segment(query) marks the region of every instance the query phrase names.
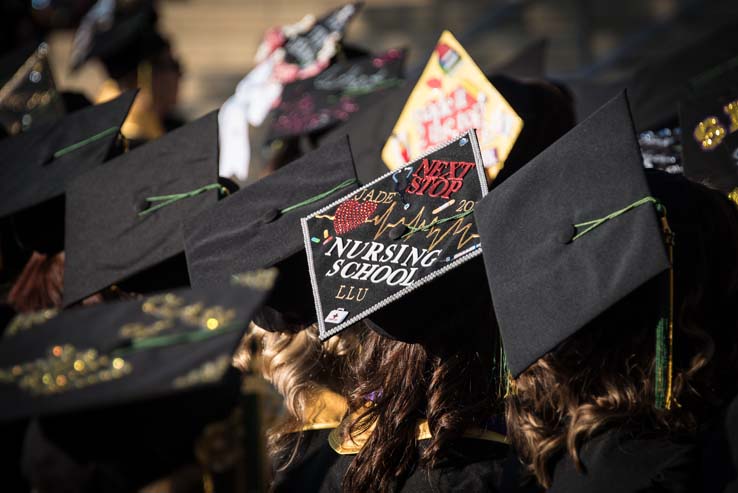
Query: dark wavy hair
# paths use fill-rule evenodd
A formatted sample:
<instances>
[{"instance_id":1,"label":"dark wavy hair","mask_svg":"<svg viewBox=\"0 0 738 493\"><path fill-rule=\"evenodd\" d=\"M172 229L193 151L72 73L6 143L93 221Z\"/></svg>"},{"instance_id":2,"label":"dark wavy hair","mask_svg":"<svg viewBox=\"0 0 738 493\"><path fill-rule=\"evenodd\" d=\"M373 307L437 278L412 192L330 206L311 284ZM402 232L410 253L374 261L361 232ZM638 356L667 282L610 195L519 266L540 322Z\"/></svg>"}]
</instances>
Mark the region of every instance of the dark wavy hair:
<instances>
[{"instance_id":1,"label":"dark wavy hair","mask_svg":"<svg viewBox=\"0 0 738 493\"><path fill-rule=\"evenodd\" d=\"M498 381L494 376L495 338L492 331L485 330L473 335L467 334L431 345L411 344L389 339L371 331L366 331L361 342L361 354L352 364L356 386L349 399L349 411L357 417L344 432L354 436L374 427L369 438L351 463L343 479L343 490L348 491L392 491L401 487L402 483L418 467L432 470L448 457L448 446L471 427L484 427L495 413L501 410ZM422 451L418 446L417 435L419 419L427 419L432 438Z\"/></svg>"},{"instance_id":2,"label":"dark wavy hair","mask_svg":"<svg viewBox=\"0 0 738 493\"><path fill-rule=\"evenodd\" d=\"M650 179L653 194L665 203L676 237L674 267L674 337L672 403L670 410L655 407L653 389L655 350L655 329L658 317L659 279L654 279L631 294L552 351L539 359L514 380L514 392L507 402L506 415L510 439L529 469L544 487L550 487L553 468L561 454L568 454L581 471L580 449L594 435L623 425L657 433L694 433L738 392L738 217L736 206L720 193L678 177ZM676 199L672 204L657 193L659 189Z\"/></svg>"}]
</instances>

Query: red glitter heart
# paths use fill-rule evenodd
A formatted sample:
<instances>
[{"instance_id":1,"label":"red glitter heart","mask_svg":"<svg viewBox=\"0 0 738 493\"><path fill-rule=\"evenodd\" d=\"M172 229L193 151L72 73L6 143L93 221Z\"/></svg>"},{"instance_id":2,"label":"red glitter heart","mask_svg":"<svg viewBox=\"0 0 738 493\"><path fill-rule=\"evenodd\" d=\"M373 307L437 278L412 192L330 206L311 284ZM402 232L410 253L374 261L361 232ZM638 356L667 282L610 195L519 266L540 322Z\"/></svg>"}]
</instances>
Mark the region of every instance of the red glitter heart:
<instances>
[{"instance_id":1,"label":"red glitter heart","mask_svg":"<svg viewBox=\"0 0 738 493\"><path fill-rule=\"evenodd\" d=\"M372 214L377 209L377 204L373 202L365 202L361 203L354 199L343 202L337 209L334 216L334 227L336 234L341 235L349 232L361 226Z\"/></svg>"}]
</instances>

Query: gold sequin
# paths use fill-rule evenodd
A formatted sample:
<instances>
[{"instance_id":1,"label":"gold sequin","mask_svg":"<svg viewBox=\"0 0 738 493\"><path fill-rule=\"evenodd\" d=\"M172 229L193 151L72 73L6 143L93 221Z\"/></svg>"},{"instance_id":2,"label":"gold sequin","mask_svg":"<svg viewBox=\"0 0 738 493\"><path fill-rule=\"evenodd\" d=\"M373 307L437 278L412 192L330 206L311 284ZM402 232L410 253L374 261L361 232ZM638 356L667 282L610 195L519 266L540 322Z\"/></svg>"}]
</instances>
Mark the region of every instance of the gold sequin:
<instances>
[{"instance_id":1,"label":"gold sequin","mask_svg":"<svg viewBox=\"0 0 738 493\"><path fill-rule=\"evenodd\" d=\"M724 113L728 116L730 120L730 124L729 131L731 133L738 131L738 100L734 100L725 105L723 109Z\"/></svg>"},{"instance_id":2,"label":"gold sequin","mask_svg":"<svg viewBox=\"0 0 738 493\"><path fill-rule=\"evenodd\" d=\"M176 378L173 382L174 388L186 388L206 383L217 382L227 370L231 364L231 357L228 355L222 355L212 361L206 362L198 368L194 369L183 375Z\"/></svg>"},{"instance_id":3,"label":"gold sequin","mask_svg":"<svg viewBox=\"0 0 738 493\"><path fill-rule=\"evenodd\" d=\"M15 383L21 389L35 395L49 395L73 389L78 389L119 378L131 373L133 366L122 358L113 358L111 370L110 359L106 356L98 357L98 353L95 349L79 350L70 344L51 347L45 357L14 366L9 369L0 368L0 383L11 384Z\"/></svg>"},{"instance_id":4,"label":"gold sequin","mask_svg":"<svg viewBox=\"0 0 738 493\"><path fill-rule=\"evenodd\" d=\"M57 315L58 311L57 309L48 309L40 311L17 315L12 319L3 336L5 338L11 337L19 333L30 329L35 326L42 324L46 322Z\"/></svg>"},{"instance_id":5,"label":"gold sequin","mask_svg":"<svg viewBox=\"0 0 738 493\"><path fill-rule=\"evenodd\" d=\"M728 197L732 202L733 200L734 204L738 205L738 188L734 188L728 195Z\"/></svg>"},{"instance_id":6,"label":"gold sequin","mask_svg":"<svg viewBox=\"0 0 738 493\"><path fill-rule=\"evenodd\" d=\"M264 291L272 288L277 275L277 268L269 268L237 274L231 276L231 284L241 286L247 287L258 290Z\"/></svg>"},{"instance_id":7,"label":"gold sequin","mask_svg":"<svg viewBox=\"0 0 738 493\"><path fill-rule=\"evenodd\" d=\"M693 134L694 137L699 144L702 150L711 150L718 146L722 142L726 135L726 131L717 118L711 115L699 123L695 128Z\"/></svg>"}]
</instances>

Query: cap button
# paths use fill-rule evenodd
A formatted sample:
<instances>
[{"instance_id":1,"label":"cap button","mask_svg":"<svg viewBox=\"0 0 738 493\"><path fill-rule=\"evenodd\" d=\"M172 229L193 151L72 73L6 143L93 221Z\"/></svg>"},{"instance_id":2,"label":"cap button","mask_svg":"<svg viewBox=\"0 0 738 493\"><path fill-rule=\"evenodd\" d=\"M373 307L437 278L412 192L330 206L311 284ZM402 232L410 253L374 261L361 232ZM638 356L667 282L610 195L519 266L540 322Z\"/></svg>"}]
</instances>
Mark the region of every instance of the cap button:
<instances>
[{"instance_id":1,"label":"cap button","mask_svg":"<svg viewBox=\"0 0 738 493\"><path fill-rule=\"evenodd\" d=\"M562 244L567 244L571 243L573 239L576 234L576 227L572 224L564 224L558 234L558 241Z\"/></svg>"},{"instance_id":2,"label":"cap button","mask_svg":"<svg viewBox=\"0 0 738 493\"><path fill-rule=\"evenodd\" d=\"M398 225L391 229L388 234L391 240L397 240L401 238L406 232L407 228L403 225Z\"/></svg>"},{"instance_id":3,"label":"cap button","mask_svg":"<svg viewBox=\"0 0 738 493\"><path fill-rule=\"evenodd\" d=\"M262 223L266 224L270 223L277 219L280 215L280 211L275 208L271 208L273 209L269 209L263 214L262 219Z\"/></svg>"}]
</instances>

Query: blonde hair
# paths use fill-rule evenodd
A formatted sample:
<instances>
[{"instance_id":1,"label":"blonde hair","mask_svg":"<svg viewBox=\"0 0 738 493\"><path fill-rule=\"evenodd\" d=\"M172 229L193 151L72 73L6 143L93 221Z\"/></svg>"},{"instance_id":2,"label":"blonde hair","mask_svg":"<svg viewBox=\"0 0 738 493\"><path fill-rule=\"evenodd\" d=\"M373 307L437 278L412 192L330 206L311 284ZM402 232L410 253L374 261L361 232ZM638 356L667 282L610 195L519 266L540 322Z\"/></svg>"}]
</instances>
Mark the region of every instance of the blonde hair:
<instances>
[{"instance_id":1,"label":"blonde hair","mask_svg":"<svg viewBox=\"0 0 738 493\"><path fill-rule=\"evenodd\" d=\"M234 366L245 372L253 362L258 372L271 383L284 400L286 415L267 431L267 448L278 469L285 469L295 457L302 434L297 432L305 423L309 423L321 409L315 409L316 397L326 389L343 396L347 394L348 386L346 364L359 346L356 331L349 329L323 343L319 340L317 326L314 324L296 333L270 332L252 323L234 358Z\"/></svg>"}]
</instances>

